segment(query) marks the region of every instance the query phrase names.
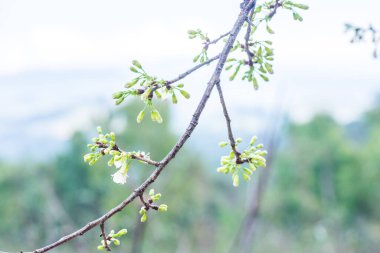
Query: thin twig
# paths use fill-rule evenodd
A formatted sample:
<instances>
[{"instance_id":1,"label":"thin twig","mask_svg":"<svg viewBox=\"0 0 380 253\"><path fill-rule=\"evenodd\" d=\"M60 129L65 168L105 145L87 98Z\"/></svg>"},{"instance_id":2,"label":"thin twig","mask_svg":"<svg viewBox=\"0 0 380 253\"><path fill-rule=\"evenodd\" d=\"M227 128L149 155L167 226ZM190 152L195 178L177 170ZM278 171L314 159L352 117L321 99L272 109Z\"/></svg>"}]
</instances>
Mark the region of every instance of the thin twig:
<instances>
[{"instance_id":1,"label":"thin twig","mask_svg":"<svg viewBox=\"0 0 380 253\"><path fill-rule=\"evenodd\" d=\"M211 41L207 41L205 44L205 47L207 47L211 44L216 44L218 41L227 36L231 33L229 32L226 33L221 35L218 37L218 38Z\"/></svg>"},{"instance_id":2,"label":"thin twig","mask_svg":"<svg viewBox=\"0 0 380 253\"><path fill-rule=\"evenodd\" d=\"M104 245L107 251L111 251L110 247L109 247L107 238L105 234L104 223L103 221L100 225L101 233L102 239L103 237Z\"/></svg>"},{"instance_id":3,"label":"thin twig","mask_svg":"<svg viewBox=\"0 0 380 253\"><path fill-rule=\"evenodd\" d=\"M275 4L269 7L273 9L272 10L268 15L269 20L270 19L276 14L278 7L281 7L282 5L282 3L280 3L280 0L276 0Z\"/></svg>"},{"instance_id":4,"label":"thin twig","mask_svg":"<svg viewBox=\"0 0 380 253\"><path fill-rule=\"evenodd\" d=\"M178 77L171 80L166 81L166 84L169 85L178 81L184 78L190 74L204 66L209 64L214 61L220 58L220 54L218 55L213 57L204 62L197 65L183 73L178 76Z\"/></svg>"},{"instance_id":5,"label":"thin twig","mask_svg":"<svg viewBox=\"0 0 380 253\"><path fill-rule=\"evenodd\" d=\"M117 213L121 211L137 197L144 193L147 188L152 184L166 167L172 159L174 159L176 155L191 135L198 123L198 121L215 85L219 82L221 73L230 51L244 23L249 10L255 7L256 0L250 0L246 6L241 11L235 23L228 39L219 57L219 60L217 65L203 95L187 128L176 144L161 162L151 175L122 202L99 218L90 222L81 228L51 244L39 249L33 251L33 253L39 253L46 252L63 244L79 236L81 236L98 225L105 222Z\"/></svg>"},{"instance_id":6,"label":"thin twig","mask_svg":"<svg viewBox=\"0 0 380 253\"><path fill-rule=\"evenodd\" d=\"M240 157L241 153L237 151L236 146L235 140L233 134L231 124L231 120L229 116L225 102L223 95L222 89L219 82L215 84L216 85L219 95L221 105L222 105L224 117L225 117L228 132L228 136L230 143L230 145L235 155L237 164L243 163L243 162Z\"/></svg>"},{"instance_id":7,"label":"thin twig","mask_svg":"<svg viewBox=\"0 0 380 253\"><path fill-rule=\"evenodd\" d=\"M160 165L160 162L154 161L144 157L133 155L132 154L131 158L137 160L141 161L143 162L154 166L157 167Z\"/></svg>"},{"instance_id":8,"label":"thin twig","mask_svg":"<svg viewBox=\"0 0 380 253\"><path fill-rule=\"evenodd\" d=\"M152 165L156 167L158 167L160 163L156 161L154 161L150 159L143 156L139 156L132 154L131 157L131 159L133 159L141 161L148 164ZM98 142L97 141L97 146L101 149L101 153L104 154L104 149L107 149L109 146L105 144ZM124 153L122 152L127 153L129 152L123 151L123 150L119 148L117 144L115 144L112 148L112 150L119 151L117 152Z\"/></svg>"}]
</instances>

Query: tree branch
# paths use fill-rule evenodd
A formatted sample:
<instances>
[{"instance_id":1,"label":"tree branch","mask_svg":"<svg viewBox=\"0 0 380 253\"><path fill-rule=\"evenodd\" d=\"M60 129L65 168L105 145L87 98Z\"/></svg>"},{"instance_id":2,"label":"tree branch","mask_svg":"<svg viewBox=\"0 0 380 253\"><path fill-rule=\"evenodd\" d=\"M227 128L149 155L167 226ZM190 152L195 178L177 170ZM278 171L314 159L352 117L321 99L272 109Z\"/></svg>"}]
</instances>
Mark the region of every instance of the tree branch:
<instances>
[{"instance_id":1,"label":"tree branch","mask_svg":"<svg viewBox=\"0 0 380 253\"><path fill-rule=\"evenodd\" d=\"M229 116L225 102L223 95L222 89L219 82L215 84L216 85L219 95L221 105L222 105L224 117L225 117L228 132L228 136L230 143L230 145L234 153L235 153L236 161L237 164L243 163L243 162L240 158L241 153L237 151L236 146L235 140L233 134L231 124L231 120Z\"/></svg>"},{"instance_id":2,"label":"tree branch","mask_svg":"<svg viewBox=\"0 0 380 253\"><path fill-rule=\"evenodd\" d=\"M157 178L166 167L172 159L174 159L176 155L191 135L198 123L198 121L214 87L220 80L220 76L229 53L244 23L250 9L254 8L257 0L250 0L241 11L235 23L228 39L219 57L218 63L209 81L202 97L185 132L167 155L162 160L152 174L122 202L106 213L102 216L90 222L81 228L51 244L39 249L33 251L33 253L39 253L46 252L63 244L77 237L81 236L98 225L103 223L122 210L133 201L136 197L141 196L144 192ZM178 81L183 78L179 77ZM185 76L189 75L185 73Z\"/></svg>"}]
</instances>

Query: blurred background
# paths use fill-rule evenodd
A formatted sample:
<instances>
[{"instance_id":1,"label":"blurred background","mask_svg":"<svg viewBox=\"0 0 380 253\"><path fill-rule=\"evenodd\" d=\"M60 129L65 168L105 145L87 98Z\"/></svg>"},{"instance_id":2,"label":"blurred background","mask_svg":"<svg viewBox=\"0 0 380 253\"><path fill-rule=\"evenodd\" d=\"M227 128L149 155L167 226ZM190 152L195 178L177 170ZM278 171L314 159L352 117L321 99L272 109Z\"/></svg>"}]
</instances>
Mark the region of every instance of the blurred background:
<instances>
[{"instance_id":1,"label":"blurred background","mask_svg":"<svg viewBox=\"0 0 380 253\"><path fill-rule=\"evenodd\" d=\"M140 224L138 213L141 203L135 202L108 222L105 228L128 228L129 232L117 252L380 252L380 247L380 95L380 61L372 58L372 46L370 42L350 44L351 35L344 33L344 23L380 28L380 2L376 0L350 1L304 0L311 8L303 13L304 23L294 21L291 14L280 10L270 26L277 32L269 37L260 30L257 36L273 40L275 52L274 76L256 92L250 84L239 81L229 82L226 73L221 79L235 134L243 138L245 146L253 135L257 135L268 151L268 168L258 170L251 181L234 188L230 177L216 173L220 157L226 152L216 144L227 139L226 127L218 98L214 92L191 139L154 185L155 190L163 194L162 202L169 205L168 213L150 213L146 224ZM147 177L151 169L143 166L132 167L127 185L114 185L110 176L112 172L103 162L91 168L83 162L86 146L96 134L96 126L101 125L104 130L117 132L122 149L149 151L153 159L160 160L172 147L189 122L207 82L213 65L184 80L186 90L191 93L191 100L181 100L174 106L167 102L160 105L165 120L161 126L145 120L140 126L134 122L142 103L131 100L123 106L115 107L111 95L134 77L128 67L133 59L138 59L148 71L166 79L174 78L192 66L192 59L201 50L202 44L187 38L187 29L201 28L214 38L230 29L239 11L239 0L150 1L96 1L0 0L0 137L2 144L0 155L0 251L29 251L50 243L101 215L120 202ZM95 230L53 251L58 252L93 252L99 243L100 230Z\"/></svg>"}]
</instances>

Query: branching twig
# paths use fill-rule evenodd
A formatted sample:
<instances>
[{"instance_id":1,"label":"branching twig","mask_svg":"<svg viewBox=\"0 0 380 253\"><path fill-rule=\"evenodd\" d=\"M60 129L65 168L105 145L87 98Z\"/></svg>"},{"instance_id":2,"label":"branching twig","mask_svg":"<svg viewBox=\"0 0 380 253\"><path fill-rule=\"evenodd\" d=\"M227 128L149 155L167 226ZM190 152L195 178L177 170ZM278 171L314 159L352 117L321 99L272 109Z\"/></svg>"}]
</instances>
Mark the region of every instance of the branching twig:
<instances>
[{"instance_id":1,"label":"branching twig","mask_svg":"<svg viewBox=\"0 0 380 253\"><path fill-rule=\"evenodd\" d=\"M269 7L273 9L272 10L268 15L268 18L271 19L276 13L278 8L282 6L282 3L280 3L280 0L276 0L276 2L271 6Z\"/></svg>"},{"instance_id":2,"label":"branching twig","mask_svg":"<svg viewBox=\"0 0 380 253\"><path fill-rule=\"evenodd\" d=\"M152 174L121 203L97 219L90 222L76 231L63 237L57 241L44 247L33 251L35 253L39 253L46 252L63 244L64 243L69 241L84 234L98 225L102 224L116 214L121 211L137 197L142 195L145 191L157 178L166 167L171 160L174 159L179 150L181 149L196 127L201 114L207 102L214 87L220 80L220 76L229 53L244 23L250 9L254 8L257 0L250 0L241 11L232 29L227 41L220 55L218 56L219 60L210 80L207 85L206 89L199 103L187 128L176 144L166 156L158 165ZM187 76L188 74L183 75Z\"/></svg>"},{"instance_id":3,"label":"branching twig","mask_svg":"<svg viewBox=\"0 0 380 253\"><path fill-rule=\"evenodd\" d=\"M104 243L104 247L105 247L107 251L111 251L110 247L109 247L107 238L105 234L104 223L103 221L100 225L101 233L101 235L103 239Z\"/></svg>"},{"instance_id":4,"label":"branching twig","mask_svg":"<svg viewBox=\"0 0 380 253\"><path fill-rule=\"evenodd\" d=\"M218 37L218 38L211 41L209 40L206 42L204 47L207 49L210 44L216 44L218 41L227 36L231 33L229 32L226 33L221 35Z\"/></svg>"}]
</instances>

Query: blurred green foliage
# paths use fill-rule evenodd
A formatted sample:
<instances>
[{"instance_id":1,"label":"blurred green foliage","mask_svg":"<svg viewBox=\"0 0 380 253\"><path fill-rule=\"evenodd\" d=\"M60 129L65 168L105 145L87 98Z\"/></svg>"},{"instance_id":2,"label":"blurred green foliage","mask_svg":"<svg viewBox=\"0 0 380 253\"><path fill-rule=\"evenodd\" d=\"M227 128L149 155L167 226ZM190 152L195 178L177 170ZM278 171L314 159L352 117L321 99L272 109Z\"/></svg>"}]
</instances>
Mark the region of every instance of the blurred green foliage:
<instances>
[{"instance_id":1,"label":"blurred green foliage","mask_svg":"<svg viewBox=\"0 0 380 253\"><path fill-rule=\"evenodd\" d=\"M378 188L380 180L380 148L380 106L376 106L359 120L347 126L343 126L327 115L318 115L306 124L290 123L272 167L270 182L264 196L259 220L255 224L256 234L252 240L253 252L375 252L380 249L380 192ZM55 159L45 164L36 164L22 160L18 165L0 164L0 249L10 251L31 250L53 241L94 219L120 202L149 175L153 167L141 164L132 168L126 185L114 184L110 176L113 172L103 161L93 167L86 165L81 158L87 151L86 145L96 131L89 133L75 133L64 151ZM106 223L106 230L128 228L128 234L122 239L122 244L114 252L229 252L233 239L246 212L246 192L251 192L257 180L238 188L231 187L230 180L215 173L215 165L208 166L207 157L186 145L153 187L162 194L162 202L170 206L167 213L150 213L146 223L141 223L139 213L141 204L137 201ZM140 108L137 104L131 103L106 117L97 119L93 125L102 125L106 131L120 129L124 130L116 132L121 148L149 151L153 160L161 160L177 140L168 124L170 116L166 107L159 108L167 121L159 125L149 121L138 125L134 117ZM101 239L99 228L61 248L57 252L94 252Z\"/></svg>"}]
</instances>

